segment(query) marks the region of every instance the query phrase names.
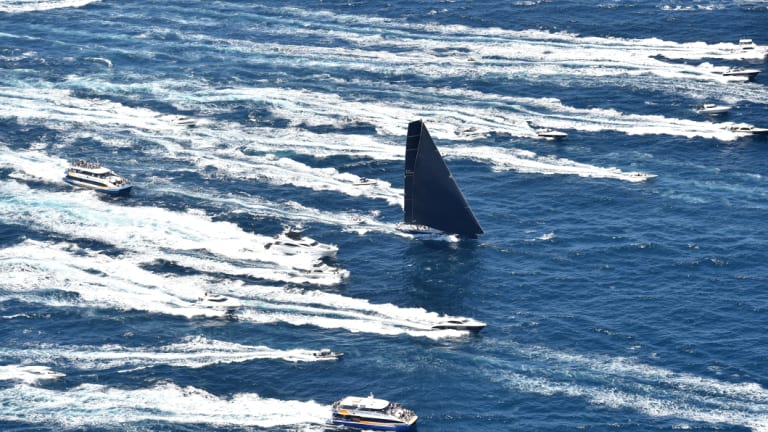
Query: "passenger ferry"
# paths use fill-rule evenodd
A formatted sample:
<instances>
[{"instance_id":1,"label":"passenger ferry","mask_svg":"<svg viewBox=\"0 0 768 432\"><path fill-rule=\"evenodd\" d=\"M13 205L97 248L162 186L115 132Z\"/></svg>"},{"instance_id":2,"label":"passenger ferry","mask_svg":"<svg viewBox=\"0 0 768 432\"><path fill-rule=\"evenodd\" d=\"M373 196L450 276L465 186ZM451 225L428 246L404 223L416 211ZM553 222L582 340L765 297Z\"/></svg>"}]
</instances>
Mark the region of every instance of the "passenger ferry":
<instances>
[{"instance_id":1,"label":"passenger ferry","mask_svg":"<svg viewBox=\"0 0 768 432\"><path fill-rule=\"evenodd\" d=\"M80 160L71 164L65 172L64 182L77 186L91 189L114 196L124 195L128 195L133 187L130 181L107 168L102 166L97 162L91 162Z\"/></svg>"},{"instance_id":2,"label":"passenger ferry","mask_svg":"<svg viewBox=\"0 0 768 432\"><path fill-rule=\"evenodd\" d=\"M418 416L412 411L403 407L397 403L392 403L386 400L374 398L372 394L368 397L349 396L334 403L331 422L334 425L367 430L390 431L414 431Z\"/></svg>"}]
</instances>

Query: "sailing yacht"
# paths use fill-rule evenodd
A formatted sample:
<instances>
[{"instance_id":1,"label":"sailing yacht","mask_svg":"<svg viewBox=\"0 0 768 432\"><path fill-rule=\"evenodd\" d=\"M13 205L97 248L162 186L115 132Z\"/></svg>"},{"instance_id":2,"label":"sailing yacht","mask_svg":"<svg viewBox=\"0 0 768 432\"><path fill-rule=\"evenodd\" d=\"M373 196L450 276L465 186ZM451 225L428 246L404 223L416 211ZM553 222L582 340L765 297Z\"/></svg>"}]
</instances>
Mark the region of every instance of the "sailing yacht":
<instances>
[{"instance_id":1,"label":"sailing yacht","mask_svg":"<svg viewBox=\"0 0 768 432\"><path fill-rule=\"evenodd\" d=\"M422 120L409 122L406 144L404 192L404 220L399 229L410 234L453 234L467 238L477 238L483 231L475 216L433 141Z\"/></svg>"}]
</instances>

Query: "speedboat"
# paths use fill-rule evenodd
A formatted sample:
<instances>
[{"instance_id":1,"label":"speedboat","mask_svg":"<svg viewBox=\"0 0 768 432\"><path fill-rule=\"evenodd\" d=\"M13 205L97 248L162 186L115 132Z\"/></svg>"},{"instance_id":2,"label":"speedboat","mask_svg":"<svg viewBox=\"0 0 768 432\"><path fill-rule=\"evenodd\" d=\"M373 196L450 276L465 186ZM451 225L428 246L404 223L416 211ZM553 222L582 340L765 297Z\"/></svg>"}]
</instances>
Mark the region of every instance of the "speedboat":
<instances>
[{"instance_id":1,"label":"speedboat","mask_svg":"<svg viewBox=\"0 0 768 432\"><path fill-rule=\"evenodd\" d=\"M740 126L737 125L727 128L732 132L743 134L768 134L768 128L759 128L752 126Z\"/></svg>"},{"instance_id":2,"label":"speedboat","mask_svg":"<svg viewBox=\"0 0 768 432\"><path fill-rule=\"evenodd\" d=\"M173 123L179 126L195 127L196 126L198 122L196 119L184 116L176 116L172 119Z\"/></svg>"},{"instance_id":3,"label":"speedboat","mask_svg":"<svg viewBox=\"0 0 768 432\"><path fill-rule=\"evenodd\" d=\"M637 178L644 180L647 180L656 178L658 176L655 174L648 173L642 172L629 172L628 175L632 177Z\"/></svg>"},{"instance_id":4,"label":"speedboat","mask_svg":"<svg viewBox=\"0 0 768 432\"><path fill-rule=\"evenodd\" d=\"M697 108L697 112L701 114L712 115L717 115L727 113L731 108L730 106L722 105L718 105L710 103L706 103L701 105Z\"/></svg>"},{"instance_id":5,"label":"speedboat","mask_svg":"<svg viewBox=\"0 0 768 432\"><path fill-rule=\"evenodd\" d=\"M451 319L446 319L432 326L433 329L438 329L442 330L444 329L463 330L475 332L478 332L483 329L487 325L485 323L469 318L449 318Z\"/></svg>"},{"instance_id":6,"label":"speedboat","mask_svg":"<svg viewBox=\"0 0 768 432\"><path fill-rule=\"evenodd\" d=\"M341 358L345 354L337 352L334 352L327 348L325 348L320 350L313 353L314 357L319 360L336 360Z\"/></svg>"},{"instance_id":7,"label":"speedboat","mask_svg":"<svg viewBox=\"0 0 768 432\"><path fill-rule=\"evenodd\" d=\"M241 306L240 302L238 300L222 295L206 292L203 297L198 298L197 304L204 307L212 309L221 310L229 313L233 312Z\"/></svg>"},{"instance_id":8,"label":"speedboat","mask_svg":"<svg viewBox=\"0 0 768 432\"><path fill-rule=\"evenodd\" d=\"M555 130L548 128L540 128L535 130L536 134L541 137L553 139L561 139L565 138L569 135L564 132Z\"/></svg>"},{"instance_id":9,"label":"speedboat","mask_svg":"<svg viewBox=\"0 0 768 432\"><path fill-rule=\"evenodd\" d=\"M102 166L97 162L92 162L80 160L71 164L65 172L64 181L72 185L91 189L114 196L128 195L133 187L130 181L107 168Z\"/></svg>"},{"instance_id":10,"label":"speedboat","mask_svg":"<svg viewBox=\"0 0 768 432\"><path fill-rule=\"evenodd\" d=\"M722 75L728 77L742 77L751 80L761 72L757 69L751 69L739 67L733 67L722 73Z\"/></svg>"},{"instance_id":11,"label":"speedboat","mask_svg":"<svg viewBox=\"0 0 768 432\"><path fill-rule=\"evenodd\" d=\"M356 186L369 185L374 185L377 183L376 180L371 179L364 177L362 177L356 182L352 184Z\"/></svg>"},{"instance_id":12,"label":"speedboat","mask_svg":"<svg viewBox=\"0 0 768 432\"><path fill-rule=\"evenodd\" d=\"M393 403L383 399L374 398L372 394L368 397L348 396L334 403L332 407L332 416L330 424L357 429L387 431L414 431L418 416L412 411L403 407L398 403Z\"/></svg>"},{"instance_id":13,"label":"speedboat","mask_svg":"<svg viewBox=\"0 0 768 432\"><path fill-rule=\"evenodd\" d=\"M320 257L335 257L339 248L335 245L323 244L309 237L302 235L301 230L289 227L285 227L283 231L275 236L273 241L269 242L264 245L265 249L282 251L286 255L295 255L303 253L307 253L316 254Z\"/></svg>"},{"instance_id":14,"label":"speedboat","mask_svg":"<svg viewBox=\"0 0 768 432\"><path fill-rule=\"evenodd\" d=\"M739 47L743 50L753 50L757 48L757 46L753 41L752 39L748 39L744 38L746 39L740 39L739 42Z\"/></svg>"}]
</instances>

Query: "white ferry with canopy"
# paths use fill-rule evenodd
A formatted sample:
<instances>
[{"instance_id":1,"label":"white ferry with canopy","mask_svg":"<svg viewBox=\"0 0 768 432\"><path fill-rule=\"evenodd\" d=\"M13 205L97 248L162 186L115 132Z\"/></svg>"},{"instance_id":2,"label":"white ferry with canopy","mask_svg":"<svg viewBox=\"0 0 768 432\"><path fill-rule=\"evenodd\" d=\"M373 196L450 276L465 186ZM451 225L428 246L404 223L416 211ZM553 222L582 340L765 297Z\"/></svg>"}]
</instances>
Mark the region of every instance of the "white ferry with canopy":
<instances>
[{"instance_id":1,"label":"white ferry with canopy","mask_svg":"<svg viewBox=\"0 0 768 432\"><path fill-rule=\"evenodd\" d=\"M368 397L348 396L334 403L331 422L334 425L358 429L384 431L415 431L416 423L419 417L412 411L405 408L398 403L393 403L383 399L374 398L372 394Z\"/></svg>"},{"instance_id":2,"label":"white ferry with canopy","mask_svg":"<svg viewBox=\"0 0 768 432\"><path fill-rule=\"evenodd\" d=\"M98 163L81 160L71 163L65 172L64 181L72 185L91 189L114 196L128 195L132 189L132 185L130 181Z\"/></svg>"}]
</instances>

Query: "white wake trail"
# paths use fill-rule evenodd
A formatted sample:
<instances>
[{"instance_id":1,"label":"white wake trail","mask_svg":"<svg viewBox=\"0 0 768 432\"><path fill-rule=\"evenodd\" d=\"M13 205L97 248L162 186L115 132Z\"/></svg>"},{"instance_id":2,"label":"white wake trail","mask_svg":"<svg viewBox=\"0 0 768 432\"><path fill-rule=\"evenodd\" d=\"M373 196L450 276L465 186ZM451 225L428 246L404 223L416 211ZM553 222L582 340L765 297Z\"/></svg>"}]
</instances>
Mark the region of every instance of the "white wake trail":
<instances>
[{"instance_id":1,"label":"white wake trail","mask_svg":"<svg viewBox=\"0 0 768 432\"><path fill-rule=\"evenodd\" d=\"M27 344L22 347L9 347L3 350L2 355L6 358L14 358L22 364L53 365L60 367L65 364L75 368L88 371L120 368L124 371L160 366L199 368L225 363L243 363L258 360L281 360L289 362L313 362L324 361L313 354L323 347L312 349L275 349L265 346L255 346L210 339L203 336L187 336L177 343L161 346L147 346L131 347L114 344L98 346L87 345ZM0 366L0 380L19 380L30 383L46 379L54 379L61 376L46 366Z\"/></svg>"},{"instance_id":2,"label":"white wake trail","mask_svg":"<svg viewBox=\"0 0 768 432\"><path fill-rule=\"evenodd\" d=\"M0 270L6 278L0 285L0 300L17 299L25 302L74 307L104 307L190 317L230 318L258 323L284 322L296 326L311 325L320 328L343 329L349 331L385 335L403 334L434 339L461 337L468 335L465 331L432 329L432 327L448 317L419 308L401 308L392 304L375 304L368 301L320 291L253 285L237 280L219 280L201 276L181 276L161 275L145 270L142 266L123 256L114 257L66 243L54 243L25 240L20 244L0 250ZM232 313L206 307L196 302L206 291L238 299L242 306ZM55 296L51 290L78 294L76 296Z\"/></svg>"},{"instance_id":3,"label":"white wake trail","mask_svg":"<svg viewBox=\"0 0 768 432\"><path fill-rule=\"evenodd\" d=\"M253 393L243 393L221 396L193 387L183 387L169 383L143 389L123 389L94 384L84 384L65 391L45 389L22 384L0 390L0 405L4 406L0 414L0 420L5 421L57 425L68 428L76 428L100 426L129 425L136 422L149 421L173 424L205 424L213 426L230 426L272 428L283 426L301 426L307 430L322 431L326 420L330 417L330 407L313 401L281 400L261 397Z\"/></svg>"}]
</instances>

